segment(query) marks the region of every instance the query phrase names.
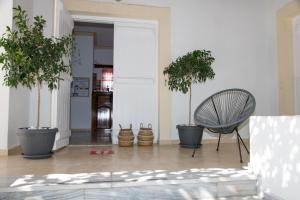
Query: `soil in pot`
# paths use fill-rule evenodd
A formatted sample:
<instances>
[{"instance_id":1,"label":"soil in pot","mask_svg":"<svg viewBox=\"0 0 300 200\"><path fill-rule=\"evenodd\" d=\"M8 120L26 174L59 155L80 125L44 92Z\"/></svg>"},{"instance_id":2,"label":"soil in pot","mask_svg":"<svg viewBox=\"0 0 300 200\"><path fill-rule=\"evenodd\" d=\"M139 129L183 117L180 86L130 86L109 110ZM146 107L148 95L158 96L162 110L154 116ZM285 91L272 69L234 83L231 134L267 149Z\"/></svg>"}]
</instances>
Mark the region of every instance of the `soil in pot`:
<instances>
[{"instance_id":1,"label":"soil in pot","mask_svg":"<svg viewBox=\"0 0 300 200\"><path fill-rule=\"evenodd\" d=\"M201 144L203 133L203 127L194 125L177 125L177 127L179 135L180 142L180 146L184 148L199 148Z\"/></svg>"}]
</instances>

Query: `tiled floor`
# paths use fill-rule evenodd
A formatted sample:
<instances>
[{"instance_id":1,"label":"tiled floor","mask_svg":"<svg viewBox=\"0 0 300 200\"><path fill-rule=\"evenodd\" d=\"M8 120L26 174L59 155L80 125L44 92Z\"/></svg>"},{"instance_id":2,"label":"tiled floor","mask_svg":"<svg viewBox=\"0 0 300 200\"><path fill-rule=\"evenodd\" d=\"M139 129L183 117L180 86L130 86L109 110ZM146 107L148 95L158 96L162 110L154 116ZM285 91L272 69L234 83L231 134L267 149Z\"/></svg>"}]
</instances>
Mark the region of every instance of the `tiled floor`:
<instances>
[{"instance_id":1,"label":"tiled floor","mask_svg":"<svg viewBox=\"0 0 300 200\"><path fill-rule=\"evenodd\" d=\"M111 141L109 137L98 137L93 139L90 131L72 131L70 139L70 145L111 145ZM107 135L112 131L108 130L99 130L97 134L97 135L101 136L102 135Z\"/></svg>"},{"instance_id":2,"label":"tiled floor","mask_svg":"<svg viewBox=\"0 0 300 200\"><path fill-rule=\"evenodd\" d=\"M99 146L95 147L79 146L69 146L55 153L52 158L43 160L31 160L22 158L20 155L15 155L7 157L0 157L0 177L6 176L37 175L56 174L61 173L65 174L80 173L102 172L121 171L152 170L177 170L197 168L241 168L249 163L249 155L242 149L244 161L241 165L239 161L238 149L236 144L221 144L219 152L215 152L216 144L203 144L201 148L197 152L194 158L191 157L192 151L191 149L185 149L181 148L177 145L165 145L149 147L124 147L122 148L115 145L109 146ZM107 155L89 155L92 149L99 151L107 149L112 149L115 154Z\"/></svg>"}]
</instances>

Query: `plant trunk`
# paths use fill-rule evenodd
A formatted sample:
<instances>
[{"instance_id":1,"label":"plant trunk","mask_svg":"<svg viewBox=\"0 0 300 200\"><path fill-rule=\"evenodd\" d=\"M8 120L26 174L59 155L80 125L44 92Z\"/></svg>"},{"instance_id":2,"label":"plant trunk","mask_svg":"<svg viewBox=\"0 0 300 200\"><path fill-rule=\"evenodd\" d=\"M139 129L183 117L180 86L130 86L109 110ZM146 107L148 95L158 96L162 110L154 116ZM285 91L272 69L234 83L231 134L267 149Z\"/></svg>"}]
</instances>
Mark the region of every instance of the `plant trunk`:
<instances>
[{"instance_id":1,"label":"plant trunk","mask_svg":"<svg viewBox=\"0 0 300 200\"><path fill-rule=\"evenodd\" d=\"M191 104L192 90L191 86L190 84L189 93L190 93L189 96L189 125L191 125Z\"/></svg>"},{"instance_id":2,"label":"plant trunk","mask_svg":"<svg viewBox=\"0 0 300 200\"><path fill-rule=\"evenodd\" d=\"M40 88L41 86L39 81L37 81L36 84L36 128L38 129L40 126Z\"/></svg>"}]
</instances>

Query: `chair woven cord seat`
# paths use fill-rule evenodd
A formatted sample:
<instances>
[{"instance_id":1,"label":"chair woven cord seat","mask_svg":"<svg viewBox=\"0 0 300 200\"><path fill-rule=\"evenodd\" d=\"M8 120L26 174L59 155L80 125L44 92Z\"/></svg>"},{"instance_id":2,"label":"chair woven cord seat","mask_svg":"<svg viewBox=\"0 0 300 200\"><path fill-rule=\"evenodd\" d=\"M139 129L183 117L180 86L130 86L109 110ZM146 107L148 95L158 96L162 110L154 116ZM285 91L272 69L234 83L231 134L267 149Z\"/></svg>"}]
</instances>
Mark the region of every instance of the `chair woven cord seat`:
<instances>
[{"instance_id":1,"label":"chair woven cord seat","mask_svg":"<svg viewBox=\"0 0 300 200\"><path fill-rule=\"evenodd\" d=\"M245 90L241 89L228 89L216 93L209 97L200 104L197 108L194 113L194 119L196 124L208 129L212 132L222 134L228 134L236 131L237 135L237 139L239 147L240 157L242 163L242 159L240 149L240 140L249 154L249 152L244 143L238 132L238 126L249 118L253 113L255 109L256 103L254 96L249 92ZM217 150L219 149L219 145L221 136L220 134L219 138ZM195 150L193 154L194 156Z\"/></svg>"}]
</instances>

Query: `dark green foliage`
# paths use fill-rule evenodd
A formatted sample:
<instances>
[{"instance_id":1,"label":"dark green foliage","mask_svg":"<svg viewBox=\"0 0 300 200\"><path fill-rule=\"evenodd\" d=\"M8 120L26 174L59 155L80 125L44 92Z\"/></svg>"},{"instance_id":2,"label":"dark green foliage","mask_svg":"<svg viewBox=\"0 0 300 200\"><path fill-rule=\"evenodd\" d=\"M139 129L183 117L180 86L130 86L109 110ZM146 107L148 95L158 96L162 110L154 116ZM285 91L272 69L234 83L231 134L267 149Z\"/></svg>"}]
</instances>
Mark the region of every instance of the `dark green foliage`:
<instances>
[{"instance_id":1,"label":"dark green foliage","mask_svg":"<svg viewBox=\"0 0 300 200\"><path fill-rule=\"evenodd\" d=\"M215 75L214 71L211 67L211 65L215 59L212 56L210 51L202 50L194 50L196 51L190 52L183 56L178 58L167 67L165 69L163 73L168 77L167 82L170 90L173 91L173 90L182 92L184 94L188 92L192 83L199 83L204 82L208 79L213 79Z\"/></svg>"},{"instance_id":2,"label":"dark green foliage","mask_svg":"<svg viewBox=\"0 0 300 200\"><path fill-rule=\"evenodd\" d=\"M11 30L8 26L6 32L0 39L0 45L4 50L4 52L0 54L0 61L3 65L2 70L5 72L4 77L4 85L12 87L16 87L20 84L31 89L36 84L46 83L51 90L57 87L61 73L70 73L70 66L69 62L64 62L63 56L67 57L71 55L72 51L72 43L73 41L71 36L59 38L48 38L43 35L43 31L46 23L42 16L38 16L34 17L33 25L28 25L28 17L25 11L19 6L13 10L15 10L14 20L17 30Z\"/></svg>"}]
</instances>

